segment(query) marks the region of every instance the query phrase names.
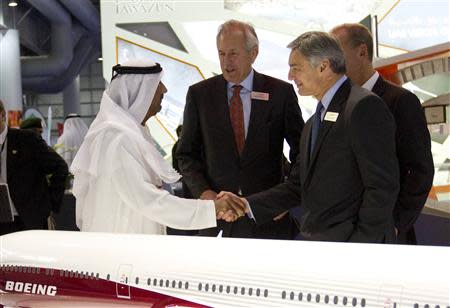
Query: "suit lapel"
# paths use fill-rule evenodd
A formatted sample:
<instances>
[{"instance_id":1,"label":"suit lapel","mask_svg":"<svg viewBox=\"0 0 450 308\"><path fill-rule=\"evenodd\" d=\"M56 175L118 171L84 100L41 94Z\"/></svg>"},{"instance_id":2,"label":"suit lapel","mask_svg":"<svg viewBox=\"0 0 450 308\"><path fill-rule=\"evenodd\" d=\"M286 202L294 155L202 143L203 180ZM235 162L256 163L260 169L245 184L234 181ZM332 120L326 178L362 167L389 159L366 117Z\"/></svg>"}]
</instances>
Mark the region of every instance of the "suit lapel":
<instances>
[{"instance_id":1,"label":"suit lapel","mask_svg":"<svg viewBox=\"0 0 450 308\"><path fill-rule=\"evenodd\" d=\"M309 159L310 155L309 153L311 136L312 122L312 118L306 122L301 136L300 145L300 164L301 180L306 179L306 175L309 170Z\"/></svg>"},{"instance_id":2,"label":"suit lapel","mask_svg":"<svg viewBox=\"0 0 450 308\"><path fill-rule=\"evenodd\" d=\"M13 133L12 133L10 129L7 134L7 156L6 160L7 168L6 166L7 174L7 183L12 183L12 175L14 172L13 167L15 164L14 163L15 158L16 160L15 153L12 151L16 152L15 147L16 149L15 137Z\"/></svg>"},{"instance_id":3,"label":"suit lapel","mask_svg":"<svg viewBox=\"0 0 450 308\"><path fill-rule=\"evenodd\" d=\"M325 121L326 113L331 112L341 114L342 105L348 97L351 87L351 83L348 78L341 86L336 93L332 99L325 114L325 116L320 127L314 149L312 154L311 159L308 165L308 170L307 175L310 173L312 165L313 165L315 160L316 160L321 147L329 131L335 123L334 121ZM309 137L308 146L310 143L310 133L308 136Z\"/></svg>"},{"instance_id":4,"label":"suit lapel","mask_svg":"<svg viewBox=\"0 0 450 308\"><path fill-rule=\"evenodd\" d=\"M247 156L250 148L249 144L251 144L253 140L258 133L260 126L265 124L272 108L272 97L269 86L266 82L266 78L261 74L255 71L254 70L253 87L253 92L260 92L269 93L269 99L268 101L253 99L251 99L251 109L249 122L247 136L245 141L245 145L243 150L242 157Z\"/></svg>"}]
</instances>

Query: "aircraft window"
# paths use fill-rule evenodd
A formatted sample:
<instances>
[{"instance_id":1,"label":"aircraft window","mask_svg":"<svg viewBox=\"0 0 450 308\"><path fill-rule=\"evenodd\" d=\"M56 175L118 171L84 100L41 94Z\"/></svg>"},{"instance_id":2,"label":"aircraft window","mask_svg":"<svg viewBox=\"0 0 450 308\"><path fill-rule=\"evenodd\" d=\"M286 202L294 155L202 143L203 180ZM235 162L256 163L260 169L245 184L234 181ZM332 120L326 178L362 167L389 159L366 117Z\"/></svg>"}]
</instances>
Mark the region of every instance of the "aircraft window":
<instances>
[{"instance_id":1,"label":"aircraft window","mask_svg":"<svg viewBox=\"0 0 450 308\"><path fill-rule=\"evenodd\" d=\"M238 292L238 287L235 286L233 292L235 294L239 293Z\"/></svg>"},{"instance_id":2,"label":"aircraft window","mask_svg":"<svg viewBox=\"0 0 450 308\"><path fill-rule=\"evenodd\" d=\"M259 298L260 294L260 290L258 287L256 291L256 296L258 296Z\"/></svg>"},{"instance_id":3,"label":"aircraft window","mask_svg":"<svg viewBox=\"0 0 450 308\"><path fill-rule=\"evenodd\" d=\"M357 304L357 299L355 298L354 297L352 301L352 305L354 308Z\"/></svg>"},{"instance_id":4,"label":"aircraft window","mask_svg":"<svg viewBox=\"0 0 450 308\"><path fill-rule=\"evenodd\" d=\"M73 270L72 272L71 270L69 274L70 278L73 278L74 274Z\"/></svg>"},{"instance_id":5,"label":"aircraft window","mask_svg":"<svg viewBox=\"0 0 450 308\"><path fill-rule=\"evenodd\" d=\"M198 288L199 291L203 290L202 289L202 283L199 283Z\"/></svg>"},{"instance_id":6,"label":"aircraft window","mask_svg":"<svg viewBox=\"0 0 450 308\"><path fill-rule=\"evenodd\" d=\"M308 293L307 296L307 301L310 302L311 301L311 297L312 297L310 293Z\"/></svg>"},{"instance_id":7,"label":"aircraft window","mask_svg":"<svg viewBox=\"0 0 450 308\"><path fill-rule=\"evenodd\" d=\"M135 280L135 284L139 284L139 277L136 277Z\"/></svg>"},{"instance_id":8,"label":"aircraft window","mask_svg":"<svg viewBox=\"0 0 450 308\"><path fill-rule=\"evenodd\" d=\"M156 277L153 281L153 285L156 286L157 286L157 281Z\"/></svg>"},{"instance_id":9,"label":"aircraft window","mask_svg":"<svg viewBox=\"0 0 450 308\"><path fill-rule=\"evenodd\" d=\"M241 290L241 295L245 295L245 287L242 287Z\"/></svg>"},{"instance_id":10,"label":"aircraft window","mask_svg":"<svg viewBox=\"0 0 450 308\"><path fill-rule=\"evenodd\" d=\"M125 283L128 284L128 277L125 277Z\"/></svg>"},{"instance_id":11,"label":"aircraft window","mask_svg":"<svg viewBox=\"0 0 450 308\"><path fill-rule=\"evenodd\" d=\"M264 291L264 297L268 297L268 291L266 288Z\"/></svg>"},{"instance_id":12,"label":"aircraft window","mask_svg":"<svg viewBox=\"0 0 450 308\"><path fill-rule=\"evenodd\" d=\"M164 283L163 279L160 279L159 284L160 287L162 287Z\"/></svg>"},{"instance_id":13,"label":"aircraft window","mask_svg":"<svg viewBox=\"0 0 450 308\"><path fill-rule=\"evenodd\" d=\"M282 294L282 299L285 299L286 297L286 291L283 291Z\"/></svg>"},{"instance_id":14,"label":"aircraft window","mask_svg":"<svg viewBox=\"0 0 450 308\"><path fill-rule=\"evenodd\" d=\"M343 305L347 305L347 297L344 296L343 299Z\"/></svg>"},{"instance_id":15,"label":"aircraft window","mask_svg":"<svg viewBox=\"0 0 450 308\"><path fill-rule=\"evenodd\" d=\"M40 274L40 268L37 268L36 273L39 274Z\"/></svg>"},{"instance_id":16,"label":"aircraft window","mask_svg":"<svg viewBox=\"0 0 450 308\"><path fill-rule=\"evenodd\" d=\"M182 287L182 283L180 280L178 283L178 288L181 289Z\"/></svg>"},{"instance_id":17,"label":"aircraft window","mask_svg":"<svg viewBox=\"0 0 450 308\"><path fill-rule=\"evenodd\" d=\"M231 288L229 287L231 286L227 286L226 288L226 292L229 293L230 293Z\"/></svg>"},{"instance_id":18,"label":"aircraft window","mask_svg":"<svg viewBox=\"0 0 450 308\"><path fill-rule=\"evenodd\" d=\"M338 304L338 296L334 296L333 302L334 304Z\"/></svg>"},{"instance_id":19,"label":"aircraft window","mask_svg":"<svg viewBox=\"0 0 450 308\"><path fill-rule=\"evenodd\" d=\"M149 277L147 280L147 285L151 286L149 285L151 285L151 280Z\"/></svg>"},{"instance_id":20,"label":"aircraft window","mask_svg":"<svg viewBox=\"0 0 450 308\"><path fill-rule=\"evenodd\" d=\"M176 282L174 279L172 282L172 288L175 288L176 286Z\"/></svg>"},{"instance_id":21,"label":"aircraft window","mask_svg":"<svg viewBox=\"0 0 450 308\"><path fill-rule=\"evenodd\" d=\"M429 306L430 305L426 304L425 303L424 308L429 308Z\"/></svg>"},{"instance_id":22,"label":"aircraft window","mask_svg":"<svg viewBox=\"0 0 450 308\"><path fill-rule=\"evenodd\" d=\"M436 305L435 308L440 308L440 306L438 305Z\"/></svg>"},{"instance_id":23,"label":"aircraft window","mask_svg":"<svg viewBox=\"0 0 450 308\"><path fill-rule=\"evenodd\" d=\"M36 268L34 266L32 269L32 273L35 274L36 272Z\"/></svg>"},{"instance_id":24,"label":"aircraft window","mask_svg":"<svg viewBox=\"0 0 450 308\"><path fill-rule=\"evenodd\" d=\"M99 279L99 273L96 273L96 279Z\"/></svg>"},{"instance_id":25,"label":"aircraft window","mask_svg":"<svg viewBox=\"0 0 450 308\"><path fill-rule=\"evenodd\" d=\"M223 291L223 285L220 285L219 288L219 292L222 293Z\"/></svg>"},{"instance_id":26,"label":"aircraft window","mask_svg":"<svg viewBox=\"0 0 450 308\"><path fill-rule=\"evenodd\" d=\"M208 282L205 286L205 291L208 292L209 290L209 286Z\"/></svg>"},{"instance_id":27,"label":"aircraft window","mask_svg":"<svg viewBox=\"0 0 450 308\"><path fill-rule=\"evenodd\" d=\"M69 271L64 271L64 275L66 278L69 277Z\"/></svg>"},{"instance_id":28,"label":"aircraft window","mask_svg":"<svg viewBox=\"0 0 450 308\"><path fill-rule=\"evenodd\" d=\"M329 296L327 295L325 295L324 301L327 305L329 302Z\"/></svg>"},{"instance_id":29,"label":"aircraft window","mask_svg":"<svg viewBox=\"0 0 450 308\"><path fill-rule=\"evenodd\" d=\"M46 268L45 271L45 275L49 275L49 269Z\"/></svg>"},{"instance_id":30,"label":"aircraft window","mask_svg":"<svg viewBox=\"0 0 450 308\"><path fill-rule=\"evenodd\" d=\"M187 282L185 282L185 289L188 289L189 287L189 283Z\"/></svg>"},{"instance_id":31,"label":"aircraft window","mask_svg":"<svg viewBox=\"0 0 450 308\"><path fill-rule=\"evenodd\" d=\"M216 286L217 285L213 284L211 289L213 293L214 292L216 291Z\"/></svg>"},{"instance_id":32,"label":"aircraft window","mask_svg":"<svg viewBox=\"0 0 450 308\"><path fill-rule=\"evenodd\" d=\"M361 307L365 307L366 305L366 300L363 298L361 301Z\"/></svg>"},{"instance_id":33,"label":"aircraft window","mask_svg":"<svg viewBox=\"0 0 450 308\"><path fill-rule=\"evenodd\" d=\"M78 271L76 271L75 274L75 278L78 278Z\"/></svg>"},{"instance_id":34,"label":"aircraft window","mask_svg":"<svg viewBox=\"0 0 450 308\"><path fill-rule=\"evenodd\" d=\"M300 292L298 297L299 301L302 301L303 299L303 294L304 293Z\"/></svg>"},{"instance_id":35,"label":"aircraft window","mask_svg":"<svg viewBox=\"0 0 450 308\"><path fill-rule=\"evenodd\" d=\"M28 267L28 273L33 273L33 267Z\"/></svg>"},{"instance_id":36,"label":"aircraft window","mask_svg":"<svg viewBox=\"0 0 450 308\"><path fill-rule=\"evenodd\" d=\"M21 274L22 270L22 267L19 267L19 271ZM25 270L25 272L26 272L26 271Z\"/></svg>"},{"instance_id":37,"label":"aircraft window","mask_svg":"<svg viewBox=\"0 0 450 308\"><path fill-rule=\"evenodd\" d=\"M107 280L110 280L110 274L107 274Z\"/></svg>"},{"instance_id":38,"label":"aircraft window","mask_svg":"<svg viewBox=\"0 0 450 308\"><path fill-rule=\"evenodd\" d=\"M249 296L252 296L253 291L252 287L251 289L250 287L248 292Z\"/></svg>"},{"instance_id":39,"label":"aircraft window","mask_svg":"<svg viewBox=\"0 0 450 308\"><path fill-rule=\"evenodd\" d=\"M414 308L419 308L419 306L416 302L414 305Z\"/></svg>"},{"instance_id":40,"label":"aircraft window","mask_svg":"<svg viewBox=\"0 0 450 308\"><path fill-rule=\"evenodd\" d=\"M320 296L321 295L317 294L315 299L317 304L318 303L320 302Z\"/></svg>"},{"instance_id":41,"label":"aircraft window","mask_svg":"<svg viewBox=\"0 0 450 308\"><path fill-rule=\"evenodd\" d=\"M52 268L50 271L50 275L53 276L54 274L54 270Z\"/></svg>"},{"instance_id":42,"label":"aircraft window","mask_svg":"<svg viewBox=\"0 0 450 308\"><path fill-rule=\"evenodd\" d=\"M169 287L170 283L170 281L168 280L166 280L165 285L167 287Z\"/></svg>"},{"instance_id":43,"label":"aircraft window","mask_svg":"<svg viewBox=\"0 0 450 308\"><path fill-rule=\"evenodd\" d=\"M93 272L91 272L91 279L96 279L95 273Z\"/></svg>"}]
</instances>

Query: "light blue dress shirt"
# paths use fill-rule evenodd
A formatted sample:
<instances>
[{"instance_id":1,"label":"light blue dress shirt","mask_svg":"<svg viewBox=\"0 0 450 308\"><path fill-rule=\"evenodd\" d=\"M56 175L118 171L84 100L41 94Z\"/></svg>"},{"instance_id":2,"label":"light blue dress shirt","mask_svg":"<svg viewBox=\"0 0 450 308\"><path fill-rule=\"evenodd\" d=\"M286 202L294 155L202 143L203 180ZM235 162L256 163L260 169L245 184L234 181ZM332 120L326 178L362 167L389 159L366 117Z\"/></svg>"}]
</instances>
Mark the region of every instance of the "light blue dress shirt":
<instances>
[{"instance_id":1,"label":"light blue dress shirt","mask_svg":"<svg viewBox=\"0 0 450 308\"><path fill-rule=\"evenodd\" d=\"M322 109L321 114L321 120L323 121L326 112L333 98L340 87L347 79L347 75L343 75L324 95L321 100L321 102L324 108Z\"/></svg>"},{"instance_id":2,"label":"light blue dress shirt","mask_svg":"<svg viewBox=\"0 0 450 308\"><path fill-rule=\"evenodd\" d=\"M245 139L247 136L248 128L249 124L251 109L251 95L253 88L253 83L254 73L253 68L248 76L239 84L243 87L240 92L240 96L243 104L244 119L245 135ZM236 84L231 82L227 82L227 89L228 107L230 104L231 98L233 94L233 89L232 87Z\"/></svg>"}]
</instances>

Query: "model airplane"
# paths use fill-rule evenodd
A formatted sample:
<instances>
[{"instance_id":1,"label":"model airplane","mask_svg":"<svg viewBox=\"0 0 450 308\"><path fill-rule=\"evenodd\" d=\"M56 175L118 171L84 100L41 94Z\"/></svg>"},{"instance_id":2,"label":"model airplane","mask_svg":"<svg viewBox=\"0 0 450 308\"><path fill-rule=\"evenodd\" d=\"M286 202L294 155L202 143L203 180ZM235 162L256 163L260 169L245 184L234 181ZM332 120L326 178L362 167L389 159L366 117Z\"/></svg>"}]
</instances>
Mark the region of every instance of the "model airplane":
<instances>
[{"instance_id":1,"label":"model airplane","mask_svg":"<svg viewBox=\"0 0 450 308\"><path fill-rule=\"evenodd\" d=\"M27 231L1 236L0 303L6 307L247 307L367 307L450 308L450 247L436 247L265 240L168 236L136 235L47 231Z\"/></svg>"}]
</instances>

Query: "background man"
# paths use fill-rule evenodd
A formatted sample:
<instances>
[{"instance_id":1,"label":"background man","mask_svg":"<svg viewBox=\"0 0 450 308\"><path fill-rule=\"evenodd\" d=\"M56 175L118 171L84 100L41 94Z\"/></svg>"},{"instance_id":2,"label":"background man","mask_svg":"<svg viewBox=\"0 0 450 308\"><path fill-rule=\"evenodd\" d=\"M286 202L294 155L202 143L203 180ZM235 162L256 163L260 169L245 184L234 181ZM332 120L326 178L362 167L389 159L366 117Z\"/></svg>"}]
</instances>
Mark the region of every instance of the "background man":
<instances>
[{"instance_id":1,"label":"background man","mask_svg":"<svg viewBox=\"0 0 450 308\"><path fill-rule=\"evenodd\" d=\"M58 212L64 193L68 168L64 160L46 144L42 138L33 131L25 129L21 130L7 128L6 109L0 100L0 183L8 183L12 204L12 212L14 220L0 224L0 235L23 230L47 228L47 218L51 211Z\"/></svg>"},{"instance_id":2,"label":"background man","mask_svg":"<svg viewBox=\"0 0 450 308\"><path fill-rule=\"evenodd\" d=\"M290 146L290 159L294 163L299 150L299 137L304 123L302 119L296 95L291 85L283 81L258 73L251 68L258 54L258 39L254 29L251 25L231 19L219 27L217 38L217 47L221 66L222 74L193 85L188 89L183 125L183 131L178 145L177 156L180 169L186 183L194 197L205 199L216 199L216 194L222 190L230 191L244 196L268 189L280 183L283 177L282 170L283 143L285 138ZM252 220L245 216L233 223L219 222L218 229L210 230L209 235L216 235L221 228L224 236L237 237L291 238L291 218L287 214L256 229Z\"/></svg>"},{"instance_id":3,"label":"background man","mask_svg":"<svg viewBox=\"0 0 450 308\"><path fill-rule=\"evenodd\" d=\"M20 129L28 129L32 130L37 133L37 134L42 135L43 132L42 121L40 118L35 117L31 117L22 121L20 125Z\"/></svg>"},{"instance_id":4,"label":"background man","mask_svg":"<svg viewBox=\"0 0 450 308\"><path fill-rule=\"evenodd\" d=\"M396 144L400 173L400 191L394 209L394 220L397 233L397 243L416 244L416 238L413 226L420 214L432 185L434 173L434 166L432 158L430 137L423 109L418 98L414 94L407 90L383 79L373 68L372 64L373 54L373 40L369 31L365 26L358 24L344 24L334 28L332 32L338 39L343 49L346 63L347 74L353 82L367 89L372 91L383 99L393 114L396 124Z\"/></svg>"},{"instance_id":5,"label":"background man","mask_svg":"<svg viewBox=\"0 0 450 308\"><path fill-rule=\"evenodd\" d=\"M287 46L292 49L289 59L289 79L294 80L301 95L313 95L319 100L315 114L307 122L301 136L299 156L288 181L269 190L247 197L256 223L261 224L289 208L299 204L303 207L301 219L301 235L305 240L365 242L393 242L395 237L392 219L392 211L398 192L398 167L395 151L395 126L393 118L387 107L379 98L368 91L352 84L345 74L345 63L343 53L336 39L324 32L306 32Z\"/></svg>"}]
</instances>

